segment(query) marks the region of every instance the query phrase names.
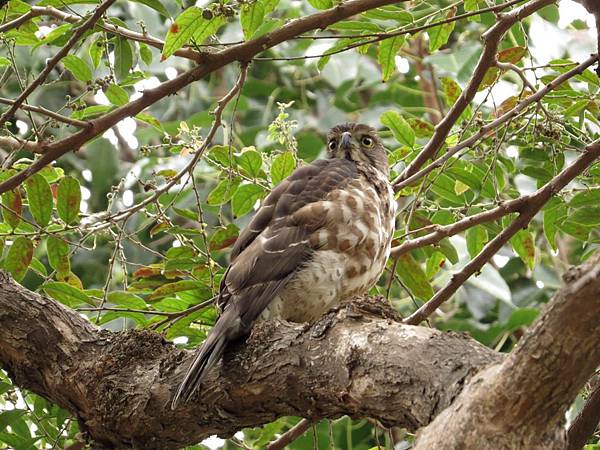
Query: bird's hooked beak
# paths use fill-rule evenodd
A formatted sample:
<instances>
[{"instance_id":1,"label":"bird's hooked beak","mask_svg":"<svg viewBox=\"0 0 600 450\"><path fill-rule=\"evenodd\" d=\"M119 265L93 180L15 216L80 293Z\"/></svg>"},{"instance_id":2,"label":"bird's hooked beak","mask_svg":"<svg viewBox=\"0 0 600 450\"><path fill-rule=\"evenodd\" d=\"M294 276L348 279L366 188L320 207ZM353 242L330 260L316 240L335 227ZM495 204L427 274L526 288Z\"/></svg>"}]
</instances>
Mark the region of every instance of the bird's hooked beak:
<instances>
[{"instance_id":1,"label":"bird's hooked beak","mask_svg":"<svg viewBox=\"0 0 600 450\"><path fill-rule=\"evenodd\" d=\"M351 142L352 136L350 132L343 132L341 136L340 145L341 149L348 150L351 148Z\"/></svg>"}]
</instances>

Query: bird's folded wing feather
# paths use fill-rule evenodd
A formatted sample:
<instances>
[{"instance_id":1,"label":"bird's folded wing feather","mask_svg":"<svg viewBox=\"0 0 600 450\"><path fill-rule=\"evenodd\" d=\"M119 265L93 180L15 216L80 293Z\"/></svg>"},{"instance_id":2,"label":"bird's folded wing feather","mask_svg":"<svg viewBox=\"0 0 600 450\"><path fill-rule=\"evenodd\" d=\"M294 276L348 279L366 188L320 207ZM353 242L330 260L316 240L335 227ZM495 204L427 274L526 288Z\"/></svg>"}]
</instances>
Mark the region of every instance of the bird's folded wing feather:
<instances>
[{"instance_id":1,"label":"bird's folded wing feather","mask_svg":"<svg viewBox=\"0 0 600 450\"><path fill-rule=\"evenodd\" d=\"M221 292L218 304L220 309L235 308L241 319L243 329L248 329L254 321L296 271L300 267L308 262L316 249L314 241L309 238L327 224L327 216L320 205L332 191L341 189L358 176L356 166L348 160L332 159L322 160L299 168L272 191L250 223L238 238L231 254L231 264L221 283ZM302 214L293 214L301 210Z\"/></svg>"}]
</instances>

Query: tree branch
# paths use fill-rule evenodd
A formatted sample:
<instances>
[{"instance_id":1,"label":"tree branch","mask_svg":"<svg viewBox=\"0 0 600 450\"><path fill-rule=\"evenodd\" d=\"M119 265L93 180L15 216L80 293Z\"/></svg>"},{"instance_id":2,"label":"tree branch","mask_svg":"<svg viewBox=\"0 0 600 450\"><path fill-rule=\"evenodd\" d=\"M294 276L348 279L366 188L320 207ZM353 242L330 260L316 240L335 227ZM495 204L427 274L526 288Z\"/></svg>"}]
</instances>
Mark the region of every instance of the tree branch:
<instances>
[{"instance_id":1,"label":"tree branch","mask_svg":"<svg viewBox=\"0 0 600 450\"><path fill-rule=\"evenodd\" d=\"M395 184L403 182L417 172L428 159L433 158L442 146L455 123L473 99L488 70L495 64L497 51L502 38L512 25L545 6L556 3L556 0L532 0L521 7L500 16L499 20L482 36L484 40L484 48L472 76L467 85L446 116L437 124L434 134L427 144L417 156L406 168L396 181Z\"/></svg>"},{"instance_id":2,"label":"tree branch","mask_svg":"<svg viewBox=\"0 0 600 450\"><path fill-rule=\"evenodd\" d=\"M548 200L593 163L600 155L600 139L585 147L585 152L570 165L561 171L558 175L537 191L529 196L520 205L519 216L507 227L502 230L495 238L488 242L479 254L474 258L459 272L453 275L451 281L434 295L429 301L403 321L410 324L418 324L434 312L441 304L447 300L474 274L480 271L490 258L500 250L519 230L526 228L535 215L541 210Z\"/></svg>"},{"instance_id":3,"label":"tree branch","mask_svg":"<svg viewBox=\"0 0 600 450\"><path fill-rule=\"evenodd\" d=\"M74 413L96 449L133 447L149 449L178 448L214 434L230 436L241 428L265 424L283 415L302 415L312 421L347 414L354 418L371 417L388 426L398 425L413 431L423 427L415 448L420 449L562 448L566 437L560 421L576 394L600 362L600 328L596 326L600 315L600 252L586 264L569 272L566 287L560 290L508 359L463 335L401 324L394 311L381 299L356 299L350 304L342 305L312 325L271 322L258 323L245 343L231 346L220 366L208 378L199 396L174 412L167 406L192 353L175 347L149 331L110 332L96 328L78 314L55 302L25 289L0 273L0 363L17 385L30 389Z\"/></svg>"},{"instance_id":4,"label":"tree branch","mask_svg":"<svg viewBox=\"0 0 600 450\"><path fill-rule=\"evenodd\" d=\"M571 426L568 431L568 450L581 450L587 441L593 434L600 421L600 375L597 375L592 384L592 391L582 409Z\"/></svg>"},{"instance_id":5,"label":"tree branch","mask_svg":"<svg viewBox=\"0 0 600 450\"><path fill-rule=\"evenodd\" d=\"M42 71L24 90L8 109L0 117L0 128L8 120L34 90L43 83L48 75L60 60L66 56L74 45L75 45L87 30L92 27L115 1L116 0L106 0L99 5L89 19L77 28L64 46L59 49L55 55L46 62L46 65Z\"/></svg>"},{"instance_id":6,"label":"tree branch","mask_svg":"<svg viewBox=\"0 0 600 450\"><path fill-rule=\"evenodd\" d=\"M570 271L565 278L567 286L558 292L503 364L482 371L474 378L449 408L418 434L414 450L427 450L441 448L447 450L472 449L557 449L566 447L566 434L564 428L564 415L579 391L600 363L600 326L600 252L597 252L587 263Z\"/></svg>"},{"instance_id":7,"label":"tree branch","mask_svg":"<svg viewBox=\"0 0 600 450\"><path fill-rule=\"evenodd\" d=\"M512 119L530 105L540 100L551 91L555 89L571 78L581 73L596 62L599 56L596 54L590 57L570 70L558 76L544 87L535 93L523 99L513 108L496 119L481 127L478 132L454 146L448 148L444 155L434 161L427 166L420 170L416 167L413 174L402 179L394 182L394 189L397 192L413 183L441 166L460 151L473 145L493 130Z\"/></svg>"},{"instance_id":8,"label":"tree branch","mask_svg":"<svg viewBox=\"0 0 600 450\"><path fill-rule=\"evenodd\" d=\"M284 415L302 415L312 420L349 414L354 417L372 417L388 425L400 425L413 431L426 424L453 400L472 374L489 364L500 361L502 356L462 335L400 324L383 299L361 300L333 311L313 325L266 322L256 326L247 343L230 348L220 369L210 375L201 392L193 401L174 411L167 407L192 354L165 342L161 336L147 331L112 333L96 328L78 314L55 302L26 290L4 275L0 275L0 363L17 385L27 388L66 408L79 418L81 427L95 443L96 448L127 448L162 449L183 447L213 434L230 436L242 428L264 424Z\"/></svg>"},{"instance_id":9,"label":"tree branch","mask_svg":"<svg viewBox=\"0 0 600 450\"><path fill-rule=\"evenodd\" d=\"M53 143L45 143L44 154L30 166L0 184L0 193L13 189L26 179L65 154L78 149L89 140L101 134L124 118L133 116L165 97L173 94L186 86L235 61L243 63L251 61L255 55L308 31L325 28L331 24L371 9L398 2L395 0L350 0L339 4L333 8L291 21L276 30L259 37L214 53L206 53L201 64L171 80L165 81L156 88L145 90L141 97L106 114L90 121L89 127Z\"/></svg>"}]
</instances>

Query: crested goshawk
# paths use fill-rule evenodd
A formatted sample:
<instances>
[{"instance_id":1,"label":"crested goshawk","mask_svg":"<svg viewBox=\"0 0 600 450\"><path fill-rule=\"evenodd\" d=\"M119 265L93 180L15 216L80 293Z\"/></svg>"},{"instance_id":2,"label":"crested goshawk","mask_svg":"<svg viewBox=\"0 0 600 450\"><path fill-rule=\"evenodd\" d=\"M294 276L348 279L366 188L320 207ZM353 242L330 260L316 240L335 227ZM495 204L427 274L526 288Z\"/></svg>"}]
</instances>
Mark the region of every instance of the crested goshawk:
<instances>
[{"instance_id":1,"label":"crested goshawk","mask_svg":"<svg viewBox=\"0 0 600 450\"><path fill-rule=\"evenodd\" d=\"M329 133L327 148L328 157L300 167L273 189L237 240L231 254L231 262L221 282L217 305L221 316L197 352L173 400L174 408L182 398L187 401L198 388L207 372L219 361L228 343L246 335L257 320L274 318L296 322L314 321L341 301L365 292L375 284L383 271L389 254L394 228L396 206L393 191L389 182L389 169L385 150L375 130L367 125L349 123L334 127Z\"/></svg>"}]
</instances>

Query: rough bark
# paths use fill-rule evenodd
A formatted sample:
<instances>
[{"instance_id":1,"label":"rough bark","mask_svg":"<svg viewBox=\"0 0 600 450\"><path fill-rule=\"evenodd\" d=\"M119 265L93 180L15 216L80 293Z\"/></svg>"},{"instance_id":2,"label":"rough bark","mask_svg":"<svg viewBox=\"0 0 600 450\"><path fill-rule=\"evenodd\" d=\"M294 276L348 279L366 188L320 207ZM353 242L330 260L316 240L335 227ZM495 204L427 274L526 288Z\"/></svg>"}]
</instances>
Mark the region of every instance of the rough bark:
<instances>
[{"instance_id":1,"label":"rough bark","mask_svg":"<svg viewBox=\"0 0 600 450\"><path fill-rule=\"evenodd\" d=\"M57 303L20 287L5 274L0 279L0 362L15 382L59 404L75 414L97 448L178 448L214 434L229 436L242 428L260 425L284 415L298 415L309 418L337 417L346 414L356 417L373 417L388 425L398 425L415 430L429 423L433 417L450 404L471 376L485 366L500 361L501 356L464 335L400 324L382 299L362 299L329 314L312 326L280 323L265 323L255 328L248 342L230 350L220 370L213 373L195 402L172 412L169 407L170 400L192 353L178 349L157 334L144 331L113 333L97 329L83 318Z\"/></svg>"},{"instance_id":2,"label":"rough bark","mask_svg":"<svg viewBox=\"0 0 600 450\"><path fill-rule=\"evenodd\" d=\"M372 417L389 426L401 426L413 431L421 429L415 449L505 449L565 448L565 436L562 417L582 385L600 363L600 328L600 253L588 263L570 273L566 287L559 292L508 359L464 335L402 324L382 299L358 299L331 312L314 324L263 323L255 328L247 343L234 345L193 402L173 412L168 405L192 353L176 348L157 334L144 331L111 332L100 330L72 311L13 282L6 274L0 274L0 364L19 386L23 386L63 406L76 416L96 448L176 449L213 434L229 436L241 428L261 425L284 415L297 415L313 420L347 414L355 418Z\"/></svg>"},{"instance_id":3,"label":"rough bark","mask_svg":"<svg viewBox=\"0 0 600 450\"><path fill-rule=\"evenodd\" d=\"M484 370L473 379L448 409L444 411L427 427L419 433L415 450L442 448L447 449L563 449L567 447L566 435L563 422L565 413L579 391L600 364L600 265L600 251L585 264L568 272L564 278L567 285L558 292L507 359L501 364Z\"/></svg>"}]
</instances>

